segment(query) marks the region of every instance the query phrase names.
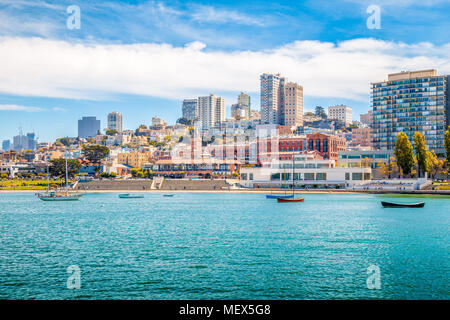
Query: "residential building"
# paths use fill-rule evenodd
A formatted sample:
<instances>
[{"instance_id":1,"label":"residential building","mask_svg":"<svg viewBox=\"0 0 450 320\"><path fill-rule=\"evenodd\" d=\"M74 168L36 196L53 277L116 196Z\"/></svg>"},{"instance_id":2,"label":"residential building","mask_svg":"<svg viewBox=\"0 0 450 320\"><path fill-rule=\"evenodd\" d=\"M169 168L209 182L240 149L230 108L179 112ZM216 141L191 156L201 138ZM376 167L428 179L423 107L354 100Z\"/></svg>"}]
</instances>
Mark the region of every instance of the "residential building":
<instances>
[{"instance_id":1,"label":"residential building","mask_svg":"<svg viewBox=\"0 0 450 320\"><path fill-rule=\"evenodd\" d=\"M246 111L247 118L249 118L251 114L251 100L249 95L242 92L238 95L238 97L237 102L238 100L238 105L242 106L246 109L245 113Z\"/></svg>"},{"instance_id":2,"label":"residential building","mask_svg":"<svg viewBox=\"0 0 450 320\"><path fill-rule=\"evenodd\" d=\"M162 119L156 116L152 117L152 127L163 127L167 126L167 123Z\"/></svg>"},{"instance_id":3,"label":"residential building","mask_svg":"<svg viewBox=\"0 0 450 320\"><path fill-rule=\"evenodd\" d=\"M370 127L372 126L373 116L373 111L371 110L369 110L368 113L364 114L360 114L360 122Z\"/></svg>"},{"instance_id":4,"label":"residential building","mask_svg":"<svg viewBox=\"0 0 450 320\"><path fill-rule=\"evenodd\" d=\"M283 101L284 97L283 90L284 84L286 79L280 76L280 74L267 74L265 73L260 76L260 88L261 110L261 122L265 124L281 124L282 120L281 117Z\"/></svg>"},{"instance_id":5,"label":"residential building","mask_svg":"<svg viewBox=\"0 0 450 320\"><path fill-rule=\"evenodd\" d=\"M151 152L145 151L130 151L132 152L118 153L117 158L117 163L122 164L124 164L130 166L134 168L142 168L144 164L150 162L151 158Z\"/></svg>"},{"instance_id":6,"label":"residential building","mask_svg":"<svg viewBox=\"0 0 450 320\"><path fill-rule=\"evenodd\" d=\"M117 112L112 112L108 114L107 119L107 128L111 130L115 130L120 133L121 131L122 133L122 117L121 113Z\"/></svg>"},{"instance_id":7,"label":"residential building","mask_svg":"<svg viewBox=\"0 0 450 320\"><path fill-rule=\"evenodd\" d=\"M344 122L346 126L350 125L352 122L352 110L353 109L348 106L344 105L337 105L333 106L329 106L328 109L328 119L333 119L340 120Z\"/></svg>"},{"instance_id":8,"label":"residential building","mask_svg":"<svg viewBox=\"0 0 450 320\"><path fill-rule=\"evenodd\" d=\"M359 129L354 128L356 129L352 129L351 136L351 140L350 144L351 146L372 147L372 129L370 128L357 128Z\"/></svg>"},{"instance_id":9,"label":"residential building","mask_svg":"<svg viewBox=\"0 0 450 320\"><path fill-rule=\"evenodd\" d=\"M298 83L289 82L284 85L284 97L283 120L283 125L299 127L297 126L303 126L303 87L297 84Z\"/></svg>"},{"instance_id":10,"label":"residential building","mask_svg":"<svg viewBox=\"0 0 450 320\"><path fill-rule=\"evenodd\" d=\"M233 119L238 120L248 120L248 110L247 106L242 105L238 104L233 104L231 107L231 114Z\"/></svg>"},{"instance_id":11,"label":"residential building","mask_svg":"<svg viewBox=\"0 0 450 320\"><path fill-rule=\"evenodd\" d=\"M448 76L438 75L435 69L414 71L389 74L387 81L371 83L371 103L373 111L373 144L376 149L389 150L394 149L397 136L400 132L406 133L409 139L413 142L413 136L416 131L423 133L425 137L428 149L435 150L439 155L444 153L444 133L448 123L449 112L448 95Z\"/></svg>"},{"instance_id":12,"label":"residential building","mask_svg":"<svg viewBox=\"0 0 450 320\"><path fill-rule=\"evenodd\" d=\"M212 94L208 96L198 97L199 120L200 124L203 129L208 129L213 128L216 124L220 124L221 122L225 121L225 99Z\"/></svg>"},{"instance_id":13,"label":"residential building","mask_svg":"<svg viewBox=\"0 0 450 320\"><path fill-rule=\"evenodd\" d=\"M197 120L198 118L198 99L185 99L184 101L183 99L182 110L182 117L188 120L193 121Z\"/></svg>"},{"instance_id":14,"label":"residential building","mask_svg":"<svg viewBox=\"0 0 450 320\"><path fill-rule=\"evenodd\" d=\"M96 136L100 130L100 120L97 120L95 116L91 116L87 117L82 117L82 119L78 121L78 136L82 138L91 138Z\"/></svg>"}]
</instances>

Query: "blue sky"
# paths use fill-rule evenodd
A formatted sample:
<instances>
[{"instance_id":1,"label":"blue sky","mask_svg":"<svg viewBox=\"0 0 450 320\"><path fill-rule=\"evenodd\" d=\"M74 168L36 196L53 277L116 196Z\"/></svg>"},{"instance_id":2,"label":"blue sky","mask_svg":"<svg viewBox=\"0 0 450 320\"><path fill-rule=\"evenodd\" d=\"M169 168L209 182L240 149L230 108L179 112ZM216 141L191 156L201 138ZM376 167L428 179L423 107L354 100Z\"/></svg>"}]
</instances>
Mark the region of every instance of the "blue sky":
<instances>
[{"instance_id":1,"label":"blue sky","mask_svg":"<svg viewBox=\"0 0 450 320\"><path fill-rule=\"evenodd\" d=\"M43 141L77 134L77 120L84 115L97 115L105 128L107 112L119 111L124 115L124 128L133 129L142 123L149 124L154 114L172 122L181 116L181 99L214 93L226 97L227 109L234 101L241 90L251 95L254 109L259 109L259 74L263 72L278 72L304 86L304 110L311 110L317 105L348 104L354 109L354 119L369 109L369 82L385 80L387 73L416 68L437 68L439 73L450 73L449 55L450 43L449 0L358 1L354 0L332 1L317 0L305 1L241 1L88 1L0 0L0 117L0 140L11 138L21 125L25 133L34 130ZM68 5L78 5L81 10L81 29L69 30L66 26ZM378 5L381 10L381 29L367 29L366 20L371 15L366 12L369 5Z\"/></svg>"}]
</instances>

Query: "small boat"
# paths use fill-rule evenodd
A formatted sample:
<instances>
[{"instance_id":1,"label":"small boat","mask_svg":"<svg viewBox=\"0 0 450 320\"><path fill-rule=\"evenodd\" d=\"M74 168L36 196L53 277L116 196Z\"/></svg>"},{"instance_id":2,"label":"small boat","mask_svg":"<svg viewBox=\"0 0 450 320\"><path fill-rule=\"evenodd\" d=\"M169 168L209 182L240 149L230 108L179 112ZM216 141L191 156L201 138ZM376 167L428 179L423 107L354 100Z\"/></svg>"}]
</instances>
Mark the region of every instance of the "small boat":
<instances>
[{"instance_id":1,"label":"small boat","mask_svg":"<svg viewBox=\"0 0 450 320\"><path fill-rule=\"evenodd\" d=\"M82 194L59 193L56 192L49 192L51 193L47 193L39 194L37 195L40 200L45 201L75 201L79 200L82 196Z\"/></svg>"},{"instance_id":2,"label":"small boat","mask_svg":"<svg viewBox=\"0 0 450 320\"><path fill-rule=\"evenodd\" d=\"M424 202L405 204L407 203L395 203L382 201L382 206L386 208L420 208L424 207L425 203Z\"/></svg>"},{"instance_id":3,"label":"small boat","mask_svg":"<svg viewBox=\"0 0 450 320\"><path fill-rule=\"evenodd\" d=\"M119 194L119 198L126 199L145 198L144 197L143 195L139 195L135 194L135 195L128 193L125 194Z\"/></svg>"},{"instance_id":4,"label":"small boat","mask_svg":"<svg viewBox=\"0 0 450 320\"><path fill-rule=\"evenodd\" d=\"M299 198L289 199L277 198L277 202L279 203L292 202L304 202L304 198Z\"/></svg>"},{"instance_id":5,"label":"small boat","mask_svg":"<svg viewBox=\"0 0 450 320\"><path fill-rule=\"evenodd\" d=\"M165 194L162 196L167 197L172 197L175 195L173 194Z\"/></svg>"},{"instance_id":6,"label":"small boat","mask_svg":"<svg viewBox=\"0 0 450 320\"><path fill-rule=\"evenodd\" d=\"M290 194L292 195L280 195L270 194L265 196L267 197L265 198L272 199L278 199L280 198L285 199L289 199L294 197L294 195Z\"/></svg>"}]
</instances>

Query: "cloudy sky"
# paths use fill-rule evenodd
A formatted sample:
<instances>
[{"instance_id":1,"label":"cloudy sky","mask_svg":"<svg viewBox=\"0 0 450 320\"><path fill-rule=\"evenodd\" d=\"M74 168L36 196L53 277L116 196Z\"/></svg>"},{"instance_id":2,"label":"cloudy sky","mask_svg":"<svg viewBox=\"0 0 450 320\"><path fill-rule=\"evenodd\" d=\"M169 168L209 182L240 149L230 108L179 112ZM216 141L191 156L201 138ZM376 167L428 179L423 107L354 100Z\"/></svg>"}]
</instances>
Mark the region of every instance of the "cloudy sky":
<instances>
[{"instance_id":1,"label":"cloudy sky","mask_svg":"<svg viewBox=\"0 0 450 320\"><path fill-rule=\"evenodd\" d=\"M354 108L354 120L369 109L370 97L370 83L384 80L390 72L428 68L436 68L440 74L450 74L450 0L369 0L353 0L331 1L319 0L270 2L264 1L100 1L0 0L0 140L9 139L22 127L25 132L34 131L43 141L65 136L77 136L77 119L88 115L97 116L105 128L107 112L119 111L124 115L124 128L133 129L143 123L148 125L155 114L173 123L180 116L182 99L213 93L226 97L227 109L236 99L241 90L252 95L253 109L259 109L259 74L264 73L279 73L304 86L304 110L311 110L317 105L347 104ZM71 14L66 11L71 4L78 6L81 12L79 29L67 28L67 21ZM368 29L367 20L373 13L367 8L376 4L380 9L381 29Z\"/></svg>"}]
</instances>

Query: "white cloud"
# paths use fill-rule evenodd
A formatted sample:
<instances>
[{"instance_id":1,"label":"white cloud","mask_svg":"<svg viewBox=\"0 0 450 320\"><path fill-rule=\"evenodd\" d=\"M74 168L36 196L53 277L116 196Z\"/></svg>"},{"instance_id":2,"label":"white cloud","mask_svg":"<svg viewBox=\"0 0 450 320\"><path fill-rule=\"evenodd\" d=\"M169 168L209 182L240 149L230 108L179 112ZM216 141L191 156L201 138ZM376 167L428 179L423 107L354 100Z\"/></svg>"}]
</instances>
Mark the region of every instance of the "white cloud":
<instances>
[{"instance_id":1,"label":"white cloud","mask_svg":"<svg viewBox=\"0 0 450 320\"><path fill-rule=\"evenodd\" d=\"M263 21L252 16L235 11L215 8L211 6L197 5L192 8L192 12L191 17L194 21L204 22L225 23L234 23L243 25L247 25L266 26L268 21Z\"/></svg>"},{"instance_id":2,"label":"white cloud","mask_svg":"<svg viewBox=\"0 0 450 320\"><path fill-rule=\"evenodd\" d=\"M440 74L450 73L450 44L436 46L428 43L410 44L369 39L358 39L341 42L337 44L317 41L297 41L272 50L258 51L208 51L202 43L196 42L180 47L164 44L138 44L124 45L86 44L36 38L5 38L0 39L0 92L14 95L56 97L80 99L101 99L116 94L136 94L177 99L181 99L214 92L231 92L247 91L257 93L259 89L259 75L264 72L279 73L304 86L304 95L318 97L332 97L369 101L369 87L371 82L384 80L389 72L427 68L437 68Z\"/></svg>"},{"instance_id":3,"label":"white cloud","mask_svg":"<svg viewBox=\"0 0 450 320\"><path fill-rule=\"evenodd\" d=\"M16 105L10 105L12 104L5 105L7 104L3 105L0 104L0 111L16 111L35 112L44 111L44 109L37 107L28 106Z\"/></svg>"}]
</instances>

